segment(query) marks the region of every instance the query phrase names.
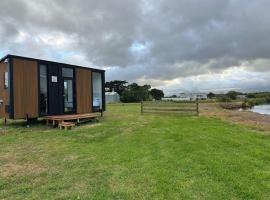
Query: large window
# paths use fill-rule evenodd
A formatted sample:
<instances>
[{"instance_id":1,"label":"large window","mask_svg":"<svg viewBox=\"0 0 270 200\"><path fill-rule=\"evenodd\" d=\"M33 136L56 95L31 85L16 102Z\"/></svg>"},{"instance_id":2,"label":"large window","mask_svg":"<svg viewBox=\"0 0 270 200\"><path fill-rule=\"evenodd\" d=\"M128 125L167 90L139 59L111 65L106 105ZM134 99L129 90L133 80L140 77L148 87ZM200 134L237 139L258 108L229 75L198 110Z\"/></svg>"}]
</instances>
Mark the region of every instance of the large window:
<instances>
[{"instance_id":1,"label":"large window","mask_svg":"<svg viewBox=\"0 0 270 200\"><path fill-rule=\"evenodd\" d=\"M48 100L47 91L47 66L45 65L40 65L40 70L39 74L40 82L40 94L39 98L40 112L41 115L46 115L48 112L48 105L47 98Z\"/></svg>"},{"instance_id":2,"label":"large window","mask_svg":"<svg viewBox=\"0 0 270 200\"><path fill-rule=\"evenodd\" d=\"M72 68L62 68L63 86L64 89L63 93L64 91L63 97L64 95L64 113L73 113L74 111L74 96L73 79L74 69Z\"/></svg>"},{"instance_id":3,"label":"large window","mask_svg":"<svg viewBox=\"0 0 270 200\"><path fill-rule=\"evenodd\" d=\"M93 72L92 75L93 91L93 110L96 111L102 110L102 77L101 73L95 72Z\"/></svg>"},{"instance_id":4,"label":"large window","mask_svg":"<svg viewBox=\"0 0 270 200\"><path fill-rule=\"evenodd\" d=\"M64 80L64 108L64 112L67 113L72 112L74 111L73 96L73 80L65 79Z\"/></svg>"},{"instance_id":5,"label":"large window","mask_svg":"<svg viewBox=\"0 0 270 200\"><path fill-rule=\"evenodd\" d=\"M8 72L4 72L4 89L7 89L9 85L9 76Z\"/></svg>"}]
</instances>

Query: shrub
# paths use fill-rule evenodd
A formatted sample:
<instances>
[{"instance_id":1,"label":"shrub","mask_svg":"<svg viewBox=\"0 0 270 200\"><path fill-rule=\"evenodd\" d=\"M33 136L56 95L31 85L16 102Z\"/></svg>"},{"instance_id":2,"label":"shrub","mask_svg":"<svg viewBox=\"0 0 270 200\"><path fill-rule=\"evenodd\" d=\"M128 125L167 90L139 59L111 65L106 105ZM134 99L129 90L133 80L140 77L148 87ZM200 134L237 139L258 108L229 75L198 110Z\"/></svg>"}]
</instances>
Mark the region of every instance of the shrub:
<instances>
[{"instance_id":1,"label":"shrub","mask_svg":"<svg viewBox=\"0 0 270 200\"><path fill-rule=\"evenodd\" d=\"M231 102L232 100L232 99L226 96L225 96L218 98L218 101L221 102Z\"/></svg>"},{"instance_id":2,"label":"shrub","mask_svg":"<svg viewBox=\"0 0 270 200\"><path fill-rule=\"evenodd\" d=\"M250 98L245 100L244 102L251 107L258 105L266 104L270 103L270 97L266 97L268 98Z\"/></svg>"}]
</instances>

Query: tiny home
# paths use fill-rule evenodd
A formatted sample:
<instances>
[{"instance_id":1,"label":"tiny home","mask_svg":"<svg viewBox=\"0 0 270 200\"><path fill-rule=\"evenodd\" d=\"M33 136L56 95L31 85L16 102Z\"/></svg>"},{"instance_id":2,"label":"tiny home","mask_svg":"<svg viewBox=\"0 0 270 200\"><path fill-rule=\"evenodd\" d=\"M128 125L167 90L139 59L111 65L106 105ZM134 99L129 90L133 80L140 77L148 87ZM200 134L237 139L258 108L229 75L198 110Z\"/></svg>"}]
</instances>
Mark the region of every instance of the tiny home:
<instances>
[{"instance_id":1,"label":"tiny home","mask_svg":"<svg viewBox=\"0 0 270 200\"><path fill-rule=\"evenodd\" d=\"M0 117L8 119L28 119L56 115L81 114L96 112L100 112L105 110L105 71L103 70L90 68L67 64L31 58L12 55L8 55L1 59L0 60Z\"/></svg>"}]
</instances>

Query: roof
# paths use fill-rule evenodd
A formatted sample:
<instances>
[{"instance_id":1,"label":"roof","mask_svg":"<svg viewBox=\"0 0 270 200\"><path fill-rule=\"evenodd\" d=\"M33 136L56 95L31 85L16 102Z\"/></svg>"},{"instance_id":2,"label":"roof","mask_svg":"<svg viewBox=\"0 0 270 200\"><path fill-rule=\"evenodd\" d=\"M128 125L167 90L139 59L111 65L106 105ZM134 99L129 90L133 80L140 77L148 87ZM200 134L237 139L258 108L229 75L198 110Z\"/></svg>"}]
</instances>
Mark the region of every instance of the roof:
<instances>
[{"instance_id":1,"label":"roof","mask_svg":"<svg viewBox=\"0 0 270 200\"><path fill-rule=\"evenodd\" d=\"M116 92L106 92L105 95L120 95Z\"/></svg>"},{"instance_id":2,"label":"roof","mask_svg":"<svg viewBox=\"0 0 270 200\"><path fill-rule=\"evenodd\" d=\"M89 69L97 71L105 72L105 70L93 68L80 66L78 65L76 65L64 63L52 61L39 59L28 57L20 56L9 54L0 59L0 62L3 62L5 59L14 58L29 60L40 62L45 62L55 64L67 65L73 67L77 67Z\"/></svg>"}]
</instances>

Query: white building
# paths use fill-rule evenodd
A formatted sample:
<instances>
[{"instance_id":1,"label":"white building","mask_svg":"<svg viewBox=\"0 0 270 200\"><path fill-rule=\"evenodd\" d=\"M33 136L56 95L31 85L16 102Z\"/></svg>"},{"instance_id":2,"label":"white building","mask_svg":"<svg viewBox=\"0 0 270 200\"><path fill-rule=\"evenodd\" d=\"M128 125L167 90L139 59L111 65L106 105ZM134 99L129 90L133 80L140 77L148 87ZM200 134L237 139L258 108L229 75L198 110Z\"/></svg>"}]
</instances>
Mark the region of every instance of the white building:
<instances>
[{"instance_id":1,"label":"white building","mask_svg":"<svg viewBox=\"0 0 270 200\"><path fill-rule=\"evenodd\" d=\"M237 99L246 99L248 97L245 95L237 95Z\"/></svg>"},{"instance_id":2,"label":"white building","mask_svg":"<svg viewBox=\"0 0 270 200\"><path fill-rule=\"evenodd\" d=\"M196 101L197 99L199 100L203 100L207 99L207 94L205 93L180 93L179 96L178 96L174 98L162 98L162 100L167 101L165 100L170 101Z\"/></svg>"},{"instance_id":3,"label":"white building","mask_svg":"<svg viewBox=\"0 0 270 200\"><path fill-rule=\"evenodd\" d=\"M120 95L116 92L106 92L105 95L106 103L119 103L120 101Z\"/></svg>"}]
</instances>

